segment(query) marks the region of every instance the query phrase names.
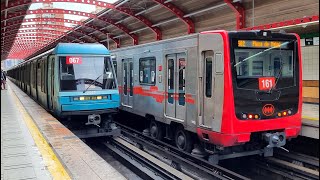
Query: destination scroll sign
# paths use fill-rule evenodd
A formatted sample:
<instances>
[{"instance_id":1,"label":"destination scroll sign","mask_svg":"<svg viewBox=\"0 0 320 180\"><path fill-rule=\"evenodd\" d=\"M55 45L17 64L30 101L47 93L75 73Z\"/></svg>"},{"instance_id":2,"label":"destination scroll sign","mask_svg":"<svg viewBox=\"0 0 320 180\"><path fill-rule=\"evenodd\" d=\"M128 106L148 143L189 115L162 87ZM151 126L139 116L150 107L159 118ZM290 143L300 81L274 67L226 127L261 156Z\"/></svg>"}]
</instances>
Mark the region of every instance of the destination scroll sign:
<instances>
[{"instance_id":1,"label":"destination scroll sign","mask_svg":"<svg viewBox=\"0 0 320 180\"><path fill-rule=\"evenodd\" d=\"M266 41L250 40L238 40L238 47L245 48L279 48L281 46L282 49L288 49L288 44L282 45L287 42L285 41Z\"/></svg>"}]
</instances>

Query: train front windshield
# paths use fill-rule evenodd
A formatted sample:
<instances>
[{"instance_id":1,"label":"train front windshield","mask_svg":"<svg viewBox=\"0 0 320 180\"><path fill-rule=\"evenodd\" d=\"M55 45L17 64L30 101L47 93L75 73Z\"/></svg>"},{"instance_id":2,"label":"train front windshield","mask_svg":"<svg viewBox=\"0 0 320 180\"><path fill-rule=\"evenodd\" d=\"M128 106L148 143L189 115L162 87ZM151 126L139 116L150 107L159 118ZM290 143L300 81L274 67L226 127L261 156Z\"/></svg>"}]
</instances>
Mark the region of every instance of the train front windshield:
<instances>
[{"instance_id":1,"label":"train front windshield","mask_svg":"<svg viewBox=\"0 0 320 180\"><path fill-rule=\"evenodd\" d=\"M114 71L111 62L110 57L92 56L82 56L72 57L68 56L59 58L60 62L60 87L61 91L91 91L112 89L116 88Z\"/></svg>"},{"instance_id":2,"label":"train front windshield","mask_svg":"<svg viewBox=\"0 0 320 180\"><path fill-rule=\"evenodd\" d=\"M280 89L295 86L294 70L296 65L294 55L294 41L266 41L244 40L237 40L237 46L234 50L234 58L233 68L235 68L236 78L236 84L237 88L246 89L257 90L261 90Z\"/></svg>"}]
</instances>

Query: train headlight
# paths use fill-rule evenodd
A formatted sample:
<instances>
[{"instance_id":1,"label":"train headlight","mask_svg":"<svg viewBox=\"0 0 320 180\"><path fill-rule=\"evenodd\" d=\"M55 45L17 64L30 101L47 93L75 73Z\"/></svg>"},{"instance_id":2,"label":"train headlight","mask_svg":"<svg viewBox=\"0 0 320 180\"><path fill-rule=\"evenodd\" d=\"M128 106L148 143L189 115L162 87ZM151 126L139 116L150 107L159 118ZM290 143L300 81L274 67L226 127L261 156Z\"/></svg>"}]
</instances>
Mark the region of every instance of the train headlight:
<instances>
[{"instance_id":1,"label":"train headlight","mask_svg":"<svg viewBox=\"0 0 320 180\"><path fill-rule=\"evenodd\" d=\"M247 114L243 113L242 116L243 119L247 119Z\"/></svg>"},{"instance_id":2,"label":"train headlight","mask_svg":"<svg viewBox=\"0 0 320 180\"><path fill-rule=\"evenodd\" d=\"M277 114L279 118L280 117L283 115L280 113Z\"/></svg>"},{"instance_id":3,"label":"train headlight","mask_svg":"<svg viewBox=\"0 0 320 180\"><path fill-rule=\"evenodd\" d=\"M283 113L283 116L286 116L287 114L287 112L285 110Z\"/></svg>"},{"instance_id":4,"label":"train headlight","mask_svg":"<svg viewBox=\"0 0 320 180\"><path fill-rule=\"evenodd\" d=\"M288 114L291 115L292 113L292 111L290 110L288 110Z\"/></svg>"},{"instance_id":5,"label":"train headlight","mask_svg":"<svg viewBox=\"0 0 320 180\"><path fill-rule=\"evenodd\" d=\"M250 114L249 116L248 114L249 119L252 119L253 117L254 116Z\"/></svg>"},{"instance_id":6,"label":"train headlight","mask_svg":"<svg viewBox=\"0 0 320 180\"><path fill-rule=\"evenodd\" d=\"M73 99L74 101L78 101L79 99L79 97L74 97Z\"/></svg>"},{"instance_id":7,"label":"train headlight","mask_svg":"<svg viewBox=\"0 0 320 180\"><path fill-rule=\"evenodd\" d=\"M85 100L85 97L79 97L79 100Z\"/></svg>"},{"instance_id":8,"label":"train headlight","mask_svg":"<svg viewBox=\"0 0 320 180\"><path fill-rule=\"evenodd\" d=\"M102 96L97 96L97 99L100 100L102 99Z\"/></svg>"}]
</instances>

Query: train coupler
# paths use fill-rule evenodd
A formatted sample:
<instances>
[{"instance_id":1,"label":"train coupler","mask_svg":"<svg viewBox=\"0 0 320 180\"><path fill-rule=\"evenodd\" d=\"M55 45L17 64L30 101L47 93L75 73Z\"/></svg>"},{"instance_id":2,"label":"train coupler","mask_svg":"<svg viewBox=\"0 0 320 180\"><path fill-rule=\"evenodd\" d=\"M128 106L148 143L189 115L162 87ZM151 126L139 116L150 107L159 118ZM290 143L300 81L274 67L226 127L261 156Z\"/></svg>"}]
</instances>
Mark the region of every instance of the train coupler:
<instances>
[{"instance_id":1,"label":"train coupler","mask_svg":"<svg viewBox=\"0 0 320 180\"><path fill-rule=\"evenodd\" d=\"M92 114L93 115L88 115L88 122L84 124L87 125L95 125L99 127L101 127L99 125L101 122L101 116L100 115Z\"/></svg>"}]
</instances>

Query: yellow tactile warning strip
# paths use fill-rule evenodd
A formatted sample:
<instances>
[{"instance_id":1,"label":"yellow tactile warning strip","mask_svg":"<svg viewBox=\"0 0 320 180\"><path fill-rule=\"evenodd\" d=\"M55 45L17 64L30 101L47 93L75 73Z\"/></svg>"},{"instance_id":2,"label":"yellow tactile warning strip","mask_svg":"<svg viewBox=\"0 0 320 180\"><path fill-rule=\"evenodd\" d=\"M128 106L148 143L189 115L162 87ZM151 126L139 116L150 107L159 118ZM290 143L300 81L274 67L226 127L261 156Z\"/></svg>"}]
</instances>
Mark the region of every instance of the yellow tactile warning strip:
<instances>
[{"instance_id":1,"label":"yellow tactile warning strip","mask_svg":"<svg viewBox=\"0 0 320 180\"><path fill-rule=\"evenodd\" d=\"M311 120L318 121L320 120L317 118L305 116L302 116L302 120L303 119Z\"/></svg>"},{"instance_id":2,"label":"yellow tactile warning strip","mask_svg":"<svg viewBox=\"0 0 320 180\"><path fill-rule=\"evenodd\" d=\"M10 92L13 96L14 100L17 105L18 109L22 114L23 119L28 127L29 131L33 138L39 150L48 169L51 174L53 179L58 180L58 179L65 180L71 180L71 178L56 155L53 151L39 130L29 114L23 106L22 104L14 92L10 91Z\"/></svg>"}]
</instances>

